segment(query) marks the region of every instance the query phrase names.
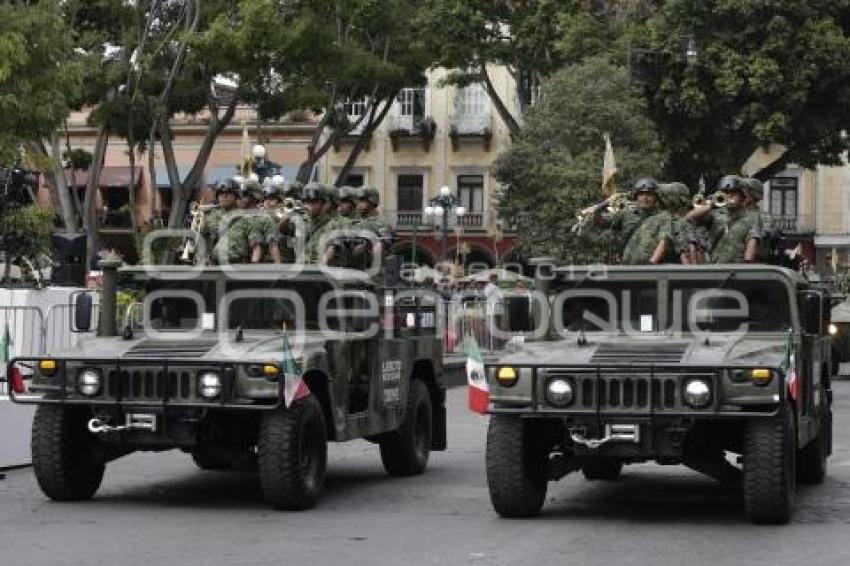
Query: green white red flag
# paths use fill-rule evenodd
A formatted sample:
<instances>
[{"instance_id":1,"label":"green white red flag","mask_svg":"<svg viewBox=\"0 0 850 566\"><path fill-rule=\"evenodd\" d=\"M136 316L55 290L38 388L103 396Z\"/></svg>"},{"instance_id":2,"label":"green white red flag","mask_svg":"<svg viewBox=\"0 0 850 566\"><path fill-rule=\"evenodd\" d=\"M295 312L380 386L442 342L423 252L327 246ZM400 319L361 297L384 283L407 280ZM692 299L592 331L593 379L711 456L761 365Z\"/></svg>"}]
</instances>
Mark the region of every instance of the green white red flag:
<instances>
[{"instance_id":1,"label":"green white red flag","mask_svg":"<svg viewBox=\"0 0 850 566\"><path fill-rule=\"evenodd\" d=\"M292 349L289 343L287 335L283 334L283 362L282 367L284 383L284 403L286 408L289 408L293 402L309 395L310 391L306 383L303 379L303 376L296 363Z\"/></svg>"},{"instance_id":2,"label":"green white red flag","mask_svg":"<svg viewBox=\"0 0 850 566\"><path fill-rule=\"evenodd\" d=\"M472 336L466 336L464 340L464 348L467 354L466 366L468 382L468 404L471 411L481 414L486 414L489 406L489 392L483 360L483 357L476 341Z\"/></svg>"}]
</instances>

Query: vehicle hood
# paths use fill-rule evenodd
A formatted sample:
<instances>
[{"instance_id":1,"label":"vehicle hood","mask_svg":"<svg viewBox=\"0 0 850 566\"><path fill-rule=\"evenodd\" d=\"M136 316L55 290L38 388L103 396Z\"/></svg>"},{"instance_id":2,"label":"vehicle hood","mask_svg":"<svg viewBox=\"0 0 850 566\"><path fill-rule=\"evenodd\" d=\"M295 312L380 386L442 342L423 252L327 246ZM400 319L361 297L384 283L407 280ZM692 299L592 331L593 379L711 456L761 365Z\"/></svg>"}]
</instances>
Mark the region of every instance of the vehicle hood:
<instances>
[{"instance_id":1,"label":"vehicle hood","mask_svg":"<svg viewBox=\"0 0 850 566\"><path fill-rule=\"evenodd\" d=\"M668 335L656 335L636 337L627 337L616 334L586 334L586 343L581 343L577 336L553 341L528 342L519 346L515 350L500 357L498 363L513 365L569 366L576 365L604 366L608 365L705 367L732 366L750 367L755 366L779 367L787 356L787 333L750 333L742 336L713 334L709 338L675 337Z\"/></svg>"},{"instance_id":2,"label":"vehicle hood","mask_svg":"<svg viewBox=\"0 0 850 566\"><path fill-rule=\"evenodd\" d=\"M56 357L100 359L117 359L129 362L133 360L154 360L235 361L264 361L282 359L284 348L283 333L254 333L246 331L243 335L243 341L235 342L235 333L231 332L225 341L217 332L205 332L191 339L179 337L172 339L152 338L141 332L137 332L132 340L126 340L121 337L98 337L80 341L76 349L59 353ZM290 333L287 337L292 353L297 358L324 351L326 339L317 333L304 332L297 335Z\"/></svg>"}]
</instances>

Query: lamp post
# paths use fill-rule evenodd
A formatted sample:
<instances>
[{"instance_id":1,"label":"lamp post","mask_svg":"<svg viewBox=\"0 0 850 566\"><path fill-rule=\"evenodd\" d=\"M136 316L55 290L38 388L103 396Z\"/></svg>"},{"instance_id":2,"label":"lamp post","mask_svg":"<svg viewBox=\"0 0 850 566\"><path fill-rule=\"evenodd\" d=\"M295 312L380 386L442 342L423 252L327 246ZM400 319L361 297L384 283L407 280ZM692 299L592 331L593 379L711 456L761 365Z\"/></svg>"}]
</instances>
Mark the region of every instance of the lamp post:
<instances>
[{"instance_id":1,"label":"lamp post","mask_svg":"<svg viewBox=\"0 0 850 566\"><path fill-rule=\"evenodd\" d=\"M441 259L445 259L447 249L449 216L454 215L457 222L464 215L466 211L460 200L453 194L448 186L442 186L437 197L432 198L424 211L424 216L429 219L432 218L436 220L442 216L442 244Z\"/></svg>"}]
</instances>

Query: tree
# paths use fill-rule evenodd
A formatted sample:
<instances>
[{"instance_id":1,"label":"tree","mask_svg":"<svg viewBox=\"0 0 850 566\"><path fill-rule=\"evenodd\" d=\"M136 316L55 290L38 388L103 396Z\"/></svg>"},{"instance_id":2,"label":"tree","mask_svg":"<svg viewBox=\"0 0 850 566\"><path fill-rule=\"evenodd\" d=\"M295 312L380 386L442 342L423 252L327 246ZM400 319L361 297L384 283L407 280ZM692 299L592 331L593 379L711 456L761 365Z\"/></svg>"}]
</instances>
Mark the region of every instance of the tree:
<instances>
[{"instance_id":1,"label":"tree","mask_svg":"<svg viewBox=\"0 0 850 566\"><path fill-rule=\"evenodd\" d=\"M426 0L419 22L420 34L431 42L438 55L435 65L454 70L447 79L448 83L463 86L473 83L481 83L499 115L514 138L520 133L520 117L512 113L507 101L502 98L492 80L488 65L506 66L517 86L517 95L520 113L535 102L542 81L562 65L555 44L560 36L558 24L560 15L581 9L582 2L575 0L545 0L513 1L471 0L460 2L453 0Z\"/></svg>"},{"instance_id":2,"label":"tree","mask_svg":"<svg viewBox=\"0 0 850 566\"><path fill-rule=\"evenodd\" d=\"M60 0L45 0L37 3L9 2L0 5L0 163L7 164L17 158L19 147L25 147L34 159L29 165L47 170L49 180L53 179L48 152L42 141L51 136L66 118L75 99L81 91L83 74L79 58L73 51L73 34L63 19ZM54 190L54 201L66 226L73 230L76 226L67 191L63 192ZM52 182L50 187L55 189L56 183Z\"/></svg>"},{"instance_id":3,"label":"tree","mask_svg":"<svg viewBox=\"0 0 850 566\"><path fill-rule=\"evenodd\" d=\"M746 0L671 0L638 32L631 35L634 74L649 101L650 113L671 153L667 169L670 176L693 183L702 173L708 180L736 170L759 148L778 143L782 147L781 156L755 174L764 181L792 163L807 167L839 164L848 144L842 133L850 124L850 13L844 0L754 2Z\"/></svg>"},{"instance_id":4,"label":"tree","mask_svg":"<svg viewBox=\"0 0 850 566\"><path fill-rule=\"evenodd\" d=\"M653 124L647 117L645 104L639 93L630 84L627 69L610 64L604 57L597 57L559 71L545 83L545 96L525 115L525 126L514 143L496 162L496 177L507 186L500 203L500 211L510 224L520 224L520 250L525 257L551 255L569 262L590 262L604 259L602 246L592 247L578 240L571 230L577 211L603 198L600 192L605 133L610 133L619 169L618 181L624 191L636 177L657 175L662 169L664 158Z\"/></svg>"}]
</instances>

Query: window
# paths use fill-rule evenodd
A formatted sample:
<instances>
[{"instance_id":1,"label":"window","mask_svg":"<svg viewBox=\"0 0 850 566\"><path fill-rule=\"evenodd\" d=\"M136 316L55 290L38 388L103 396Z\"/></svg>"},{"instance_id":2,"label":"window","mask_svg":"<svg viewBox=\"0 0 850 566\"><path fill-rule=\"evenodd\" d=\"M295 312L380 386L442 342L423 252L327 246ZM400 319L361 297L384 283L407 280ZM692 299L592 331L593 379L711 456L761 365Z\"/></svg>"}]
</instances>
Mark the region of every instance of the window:
<instances>
[{"instance_id":1,"label":"window","mask_svg":"<svg viewBox=\"0 0 850 566\"><path fill-rule=\"evenodd\" d=\"M793 217L797 215L798 190L798 182L797 178L791 177L777 177L770 180L769 190L770 194L769 210L772 215L789 217Z\"/></svg>"},{"instance_id":2,"label":"window","mask_svg":"<svg viewBox=\"0 0 850 566\"><path fill-rule=\"evenodd\" d=\"M477 83L458 89L455 100L455 108L456 114L459 118L468 117L477 117L485 115L487 107L487 96L482 86Z\"/></svg>"},{"instance_id":3,"label":"window","mask_svg":"<svg viewBox=\"0 0 850 566\"><path fill-rule=\"evenodd\" d=\"M397 180L397 211L421 211L422 209L424 180L422 174L399 174Z\"/></svg>"},{"instance_id":4,"label":"window","mask_svg":"<svg viewBox=\"0 0 850 566\"><path fill-rule=\"evenodd\" d=\"M465 208L467 212L483 212L484 200L484 179L483 175L460 175L457 177L458 197Z\"/></svg>"},{"instance_id":5,"label":"window","mask_svg":"<svg viewBox=\"0 0 850 566\"><path fill-rule=\"evenodd\" d=\"M365 97L359 99L345 102L344 107L349 123L352 125L356 124L367 110L367 99ZM358 126L358 128L362 127L362 121Z\"/></svg>"},{"instance_id":6,"label":"window","mask_svg":"<svg viewBox=\"0 0 850 566\"><path fill-rule=\"evenodd\" d=\"M365 182L365 178L364 174L360 173L349 173L346 177L342 185L346 185L352 187L360 187L364 186Z\"/></svg>"},{"instance_id":7,"label":"window","mask_svg":"<svg viewBox=\"0 0 850 566\"><path fill-rule=\"evenodd\" d=\"M425 113L425 90L421 88L406 88L401 90L397 98L399 106L399 114L402 116L410 116L421 119Z\"/></svg>"}]
</instances>

